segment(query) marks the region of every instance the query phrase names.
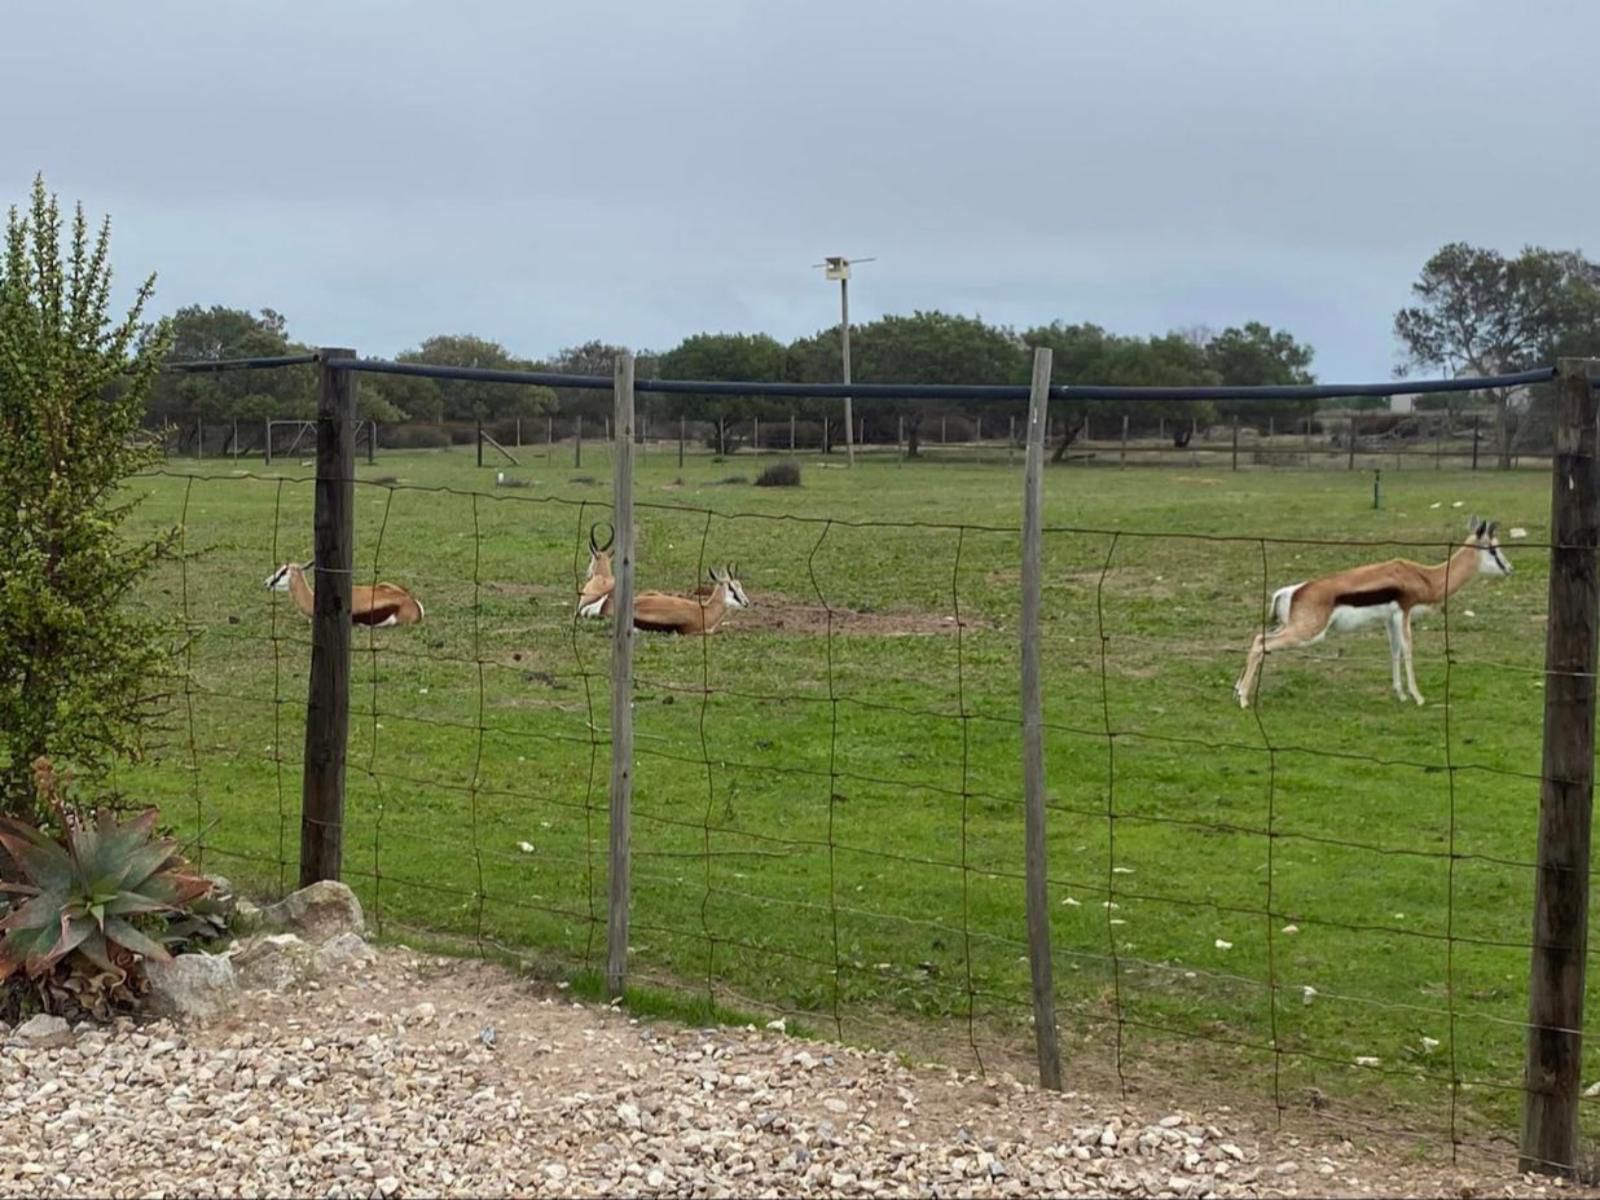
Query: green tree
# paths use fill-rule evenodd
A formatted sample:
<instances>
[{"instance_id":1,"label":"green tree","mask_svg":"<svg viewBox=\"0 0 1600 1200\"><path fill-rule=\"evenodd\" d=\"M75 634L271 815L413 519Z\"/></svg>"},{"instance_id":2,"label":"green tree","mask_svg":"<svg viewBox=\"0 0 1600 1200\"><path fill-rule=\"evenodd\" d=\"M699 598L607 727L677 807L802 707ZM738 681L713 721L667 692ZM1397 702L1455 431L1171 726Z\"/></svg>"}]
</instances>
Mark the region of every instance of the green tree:
<instances>
[{"instance_id":1,"label":"green tree","mask_svg":"<svg viewBox=\"0 0 1600 1200\"><path fill-rule=\"evenodd\" d=\"M1288 331L1275 330L1262 323L1251 321L1241 327L1230 327L1204 341L1205 361L1219 383L1227 385L1252 386L1309 384L1315 380L1310 367L1315 354L1313 348L1297 341ZM1288 401L1229 400L1216 404L1219 415L1237 416L1244 422L1263 428L1273 418L1309 417L1316 412L1316 400Z\"/></svg>"},{"instance_id":2,"label":"green tree","mask_svg":"<svg viewBox=\"0 0 1600 1200\"><path fill-rule=\"evenodd\" d=\"M625 347L596 339L577 346L564 348L544 363L545 369L561 373L612 378L616 356L627 351ZM608 389L559 388L555 389L559 413L567 416L582 415L586 421L593 421L596 427L613 413L613 395ZM635 351L635 380L650 379L659 372L658 357L647 351ZM647 394L636 400L640 411L656 416L666 412L665 402Z\"/></svg>"},{"instance_id":3,"label":"green tree","mask_svg":"<svg viewBox=\"0 0 1600 1200\"><path fill-rule=\"evenodd\" d=\"M766 334L751 335L718 333L693 335L660 357L657 372L662 379L677 380L776 382L784 380L788 354L784 345ZM736 442L726 436L724 422L776 417L788 412L788 403L769 398L747 395L687 394L665 395L663 410L666 417L717 420L719 432L713 444L720 452L736 448Z\"/></svg>"},{"instance_id":4,"label":"green tree","mask_svg":"<svg viewBox=\"0 0 1600 1200\"><path fill-rule=\"evenodd\" d=\"M152 390L149 407L152 417L166 421L202 417L208 420L280 418L310 418L315 413L316 375L314 367L301 367L202 373L166 373L159 376ZM178 309L170 321L172 335L169 362L188 362L285 355L305 350L290 340L284 316L267 307L257 313L216 305L191 305Z\"/></svg>"},{"instance_id":5,"label":"green tree","mask_svg":"<svg viewBox=\"0 0 1600 1200\"><path fill-rule=\"evenodd\" d=\"M1393 327L1408 356L1405 366L1481 375L1513 373L1544 365L1561 352L1583 352L1600 340L1600 268L1577 253L1526 246L1516 258L1506 258L1497 251L1458 242L1444 246L1427 261L1412 288L1415 303L1397 312ZM1502 469L1511 466L1510 390L1494 389L1489 392L1495 408L1499 462Z\"/></svg>"},{"instance_id":6,"label":"green tree","mask_svg":"<svg viewBox=\"0 0 1600 1200\"><path fill-rule=\"evenodd\" d=\"M389 405L417 420L493 420L541 415L555 406L554 392L541 386L393 375L381 377L380 394ZM536 370L536 364L515 357L499 343L470 335L438 335L424 340L419 347L397 355L397 362L506 370Z\"/></svg>"},{"instance_id":7,"label":"green tree","mask_svg":"<svg viewBox=\"0 0 1600 1200\"><path fill-rule=\"evenodd\" d=\"M9 209L0 279L0 560L6 564L0 591L0 811L33 817L32 761L41 754L92 770L139 752L141 731L159 703L170 660L169 624L130 610L126 596L173 540L171 535L148 540L125 536L123 527L135 502L117 489L130 475L160 458L159 448L140 435L141 418L171 336L167 323L148 325L141 317L153 291L154 276L144 281L127 316L115 322L110 313L109 221L92 238L80 205L74 215L65 259L59 206L36 177L28 216Z\"/></svg>"}]
</instances>

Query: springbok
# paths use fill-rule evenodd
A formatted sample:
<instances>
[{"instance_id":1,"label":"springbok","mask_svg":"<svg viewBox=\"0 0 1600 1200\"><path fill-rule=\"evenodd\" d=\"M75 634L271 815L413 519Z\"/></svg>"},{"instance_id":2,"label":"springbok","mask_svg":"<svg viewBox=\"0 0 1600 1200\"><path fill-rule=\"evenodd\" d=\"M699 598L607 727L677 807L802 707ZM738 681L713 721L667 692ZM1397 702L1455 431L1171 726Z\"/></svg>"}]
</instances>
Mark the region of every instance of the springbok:
<instances>
[{"instance_id":1,"label":"springbok","mask_svg":"<svg viewBox=\"0 0 1600 1200\"><path fill-rule=\"evenodd\" d=\"M1264 655L1284 649L1317 644L1331 631L1349 632L1380 621L1386 622L1391 658L1393 691L1402 702L1407 698L1401 679L1402 658L1411 699L1420 706L1425 702L1415 682L1411 618L1440 606L1478 574L1509 576L1513 570L1500 551L1496 522L1484 522L1475 516L1469 519L1467 540L1443 563L1430 567L1400 558L1359 566L1278 589L1269 604L1273 630L1255 635L1233 692L1241 707L1248 707Z\"/></svg>"},{"instance_id":2,"label":"springbok","mask_svg":"<svg viewBox=\"0 0 1600 1200\"><path fill-rule=\"evenodd\" d=\"M406 589L393 583L381 582L374 585L352 585L352 622L358 626L385 627L416 624L422 621L424 612L421 602ZM284 564L268 578L266 586L272 590L288 592L303 615L312 617L314 609L314 594L303 573L314 565L310 560L303 564L293 563Z\"/></svg>"},{"instance_id":3,"label":"springbok","mask_svg":"<svg viewBox=\"0 0 1600 1200\"><path fill-rule=\"evenodd\" d=\"M650 591L635 596L633 626L638 630L681 634L709 634L715 631L729 611L752 606L737 577L735 566L721 570L713 567L708 574L713 584L708 588L702 584L691 597Z\"/></svg>"},{"instance_id":4,"label":"springbok","mask_svg":"<svg viewBox=\"0 0 1600 1200\"><path fill-rule=\"evenodd\" d=\"M584 583L580 591L577 611L580 618L600 618L610 614L613 606L612 599L615 583L611 562L611 549L615 539L614 528L604 546L598 545L595 533L598 522L591 527L589 540L590 560Z\"/></svg>"}]
</instances>

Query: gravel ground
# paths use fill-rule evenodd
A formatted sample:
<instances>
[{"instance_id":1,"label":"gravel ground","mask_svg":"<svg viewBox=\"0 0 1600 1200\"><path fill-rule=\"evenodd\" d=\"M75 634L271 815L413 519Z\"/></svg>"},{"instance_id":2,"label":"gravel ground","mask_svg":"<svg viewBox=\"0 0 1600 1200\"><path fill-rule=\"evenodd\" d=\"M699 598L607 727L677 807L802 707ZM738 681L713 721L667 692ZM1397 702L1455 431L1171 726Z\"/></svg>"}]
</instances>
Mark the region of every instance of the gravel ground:
<instances>
[{"instance_id":1,"label":"gravel ground","mask_svg":"<svg viewBox=\"0 0 1600 1200\"><path fill-rule=\"evenodd\" d=\"M1103 1096L1042 1094L1008 1079L906 1068L889 1057L787 1038L772 1030L690 1030L579 1004L489 964L429 958L403 950L385 950L375 964L284 996L254 993L235 1018L184 1031L163 1023L78 1032L64 1048L24 1048L11 1036L0 1055L0 1195L255 1196L405 1197L426 1195L883 1196L1163 1195L1168 1196L1420 1195L1469 1197L1600 1194L1482 1167L1419 1166L1399 1148L1273 1135L1235 1113L1143 1110Z\"/></svg>"}]
</instances>

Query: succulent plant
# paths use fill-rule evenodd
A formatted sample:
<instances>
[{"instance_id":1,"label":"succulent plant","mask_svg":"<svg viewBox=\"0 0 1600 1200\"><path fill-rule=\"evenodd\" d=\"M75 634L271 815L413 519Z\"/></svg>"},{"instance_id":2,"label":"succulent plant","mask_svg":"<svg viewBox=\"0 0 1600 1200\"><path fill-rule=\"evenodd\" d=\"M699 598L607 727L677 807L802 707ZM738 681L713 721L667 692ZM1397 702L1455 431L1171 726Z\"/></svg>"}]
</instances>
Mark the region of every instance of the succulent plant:
<instances>
[{"instance_id":1,"label":"succulent plant","mask_svg":"<svg viewBox=\"0 0 1600 1200\"><path fill-rule=\"evenodd\" d=\"M122 821L109 811L100 811L92 824L77 819L61 800L61 785L45 763L35 765L40 791L58 816L62 831L57 838L15 819L0 818L0 843L10 860L0 886L11 901L0 920L0 983L19 973L35 985L47 1012L103 1017L134 1002L143 988L142 960L171 957L160 941L139 927L152 915L184 914L211 889L211 882L190 872L174 841L153 836L158 814L154 808Z\"/></svg>"}]
</instances>

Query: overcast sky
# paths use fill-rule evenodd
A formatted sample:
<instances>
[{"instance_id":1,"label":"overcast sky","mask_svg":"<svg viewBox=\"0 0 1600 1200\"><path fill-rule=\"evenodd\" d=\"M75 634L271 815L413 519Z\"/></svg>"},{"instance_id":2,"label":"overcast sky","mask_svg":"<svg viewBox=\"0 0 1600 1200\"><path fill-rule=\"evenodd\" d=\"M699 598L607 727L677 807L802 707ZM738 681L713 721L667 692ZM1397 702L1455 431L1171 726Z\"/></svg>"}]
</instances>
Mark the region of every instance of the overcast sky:
<instances>
[{"instance_id":1,"label":"overcast sky","mask_svg":"<svg viewBox=\"0 0 1600 1200\"><path fill-rule=\"evenodd\" d=\"M659 350L704 329L803 335L837 320L837 290L809 267L827 253L878 257L855 271L852 316L937 307L1019 326L1061 318L1137 334L1263 319L1313 343L1323 381L1387 376L1397 360L1390 319L1429 252L1455 238L1514 251L1527 242L1600 254L1600 5L1590 0L1217 0L1198 2L1006 0L699 0L199 2L58 1L8 4L1 46L0 200L22 202L36 170L62 199L114 217L113 257L123 282L156 269L162 310L193 302L280 309L298 339L390 355L438 332L476 332L531 358L592 337Z\"/></svg>"}]
</instances>

